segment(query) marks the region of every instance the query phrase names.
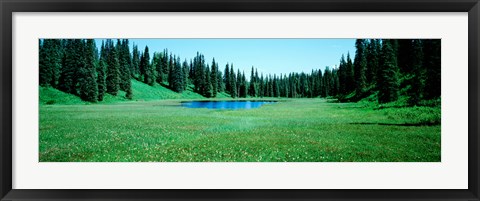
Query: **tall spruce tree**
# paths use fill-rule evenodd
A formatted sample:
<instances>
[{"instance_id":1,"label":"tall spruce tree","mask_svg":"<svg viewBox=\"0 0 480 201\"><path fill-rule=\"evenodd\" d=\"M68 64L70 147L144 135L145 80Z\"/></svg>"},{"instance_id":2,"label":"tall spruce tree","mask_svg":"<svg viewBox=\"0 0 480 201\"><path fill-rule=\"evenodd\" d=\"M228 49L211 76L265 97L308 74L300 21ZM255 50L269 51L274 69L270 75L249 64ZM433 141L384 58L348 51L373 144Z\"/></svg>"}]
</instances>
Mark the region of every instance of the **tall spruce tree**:
<instances>
[{"instance_id":1,"label":"tall spruce tree","mask_svg":"<svg viewBox=\"0 0 480 201\"><path fill-rule=\"evenodd\" d=\"M79 77L82 77L79 79L80 91L80 98L85 101L93 102L97 102L98 92L98 88L96 80L96 73L97 63L96 58L97 60L96 54L97 54L95 42L93 39L88 39L85 44L82 39L81 45L84 47L79 47L78 51L84 52L84 62L85 62L83 66L79 66Z\"/></svg>"},{"instance_id":2,"label":"tall spruce tree","mask_svg":"<svg viewBox=\"0 0 480 201\"><path fill-rule=\"evenodd\" d=\"M367 46L367 54L366 58L368 62L367 63L367 73L366 71L367 84L370 86L374 86L376 83L376 77L378 69L379 62L380 56L379 58L380 44L378 40L379 39L371 39Z\"/></svg>"},{"instance_id":3,"label":"tall spruce tree","mask_svg":"<svg viewBox=\"0 0 480 201\"><path fill-rule=\"evenodd\" d=\"M413 50L412 48L411 68L411 72L407 75L409 82L409 86L407 87L408 101L410 105L418 105L423 98L423 94L425 86L425 69L423 66L423 58L424 60L422 43L421 40L416 39L412 41Z\"/></svg>"},{"instance_id":4,"label":"tall spruce tree","mask_svg":"<svg viewBox=\"0 0 480 201\"><path fill-rule=\"evenodd\" d=\"M81 57L78 57L77 54L74 43L74 39L67 39L65 42L65 53L62 60L62 66L60 74L59 82L58 87L61 91L72 94L77 95L76 89L77 81L76 77L77 65L76 60Z\"/></svg>"},{"instance_id":5,"label":"tall spruce tree","mask_svg":"<svg viewBox=\"0 0 480 201\"><path fill-rule=\"evenodd\" d=\"M212 93L211 97L216 97L218 90L217 74L218 68L218 64L216 63L214 58L213 58L211 66L210 75L210 80L212 87Z\"/></svg>"},{"instance_id":6,"label":"tall spruce tree","mask_svg":"<svg viewBox=\"0 0 480 201\"><path fill-rule=\"evenodd\" d=\"M229 65L227 62L225 69L224 78L223 78L225 85L224 83L225 87L225 92L226 92L231 95L232 93L231 89L230 74L230 70Z\"/></svg>"},{"instance_id":7,"label":"tall spruce tree","mask_svg":"<svg viewBox=\"0 0 480 201\"><path fill-rule=\"evenodd\" d=\"M107 93L111 94L111 95L115 96L117 95L120 88L120 84L119 86L120 80L120 64L118 58L118 53L111 39L107 39L106 44L107 60L107 64L106 83Z\"/></svg>"},{"instance_id":8,"label":"tall spruce tree","mask_svg":"<svg viewBox=\"0 0 480 201\"><path fill-rule=\"evenodd\" d=\"M356 52L354 62L354 68L355 88L356 96L359 97L363 96L363 94L366 90L366 83L367 85L366 77L366 73L367 64L365 46L365 40L363 39L357 39L355 44L356 50Z\"/></svg>"},{"instance_id":9,"label":"tall spruce tree","mask_svg":"<svg viewBox=\"0 0 480 201\"><path fill-rule=\"evenodd\" d=\"M44 39L42 44L40 45L39 56L39 82L41 86L50 86L56 88L59 81L60 74L60 70L62 66L62 58L63 54L61 50L62 49L61 44L61 40L57 39Z\"/></svg>"},{"instance_id":10,"label":"tall spruce tree","mask_svg":"<svg viewBox=\"0 0 480 201\"><path fill-rule=\"evenodd\" d=\"M140 64L140 53L137 45L134 45L133 47L132 54L132 58L131 73L131 77L132 77L140 81L140 72L139 68Z\"/></svg>"},{"instance_id":11,"label":"tall spruce tree","mask_svg":"<svg viewBox=\"0 0 480 201\"><path fill-rule=\"evenodd\" d=\"M178 93L182 93L184 89L184 79L183 70L180 62L180 58L178 56L175 60L172 73L172 80L170 84L170 88L174 91Z\"/></svg>"},{"instance_id":12,"label":"tall spruce tree","mask_svg":"<svg viewBox=\"0 0 480 201\"><path fill-rule=\"evenodd\" d=\"M399 90L398 69L396 52L393 47L392 43L395 43L391 40L382 40L382 51L380 63L379 67L380 67L379 73L380 73L377 77L378 81L377 82L377 87L379 91L378 94L378 103L386 103L398 100Z\"/></svg>"},{"instance_id":13,"label":"tall spruce tree","mask_svg":"<svg viewBox=\"0 0 480 201\"><path fill-rule=\"evenodd\" d=\"M254 71L254 67L252 66L250 79L249 88L248 93L249 91L249 96L254 97L256 97L257 91L256 93L257 89L256 82Z\"/></svg>"},{"instance_id":14,"label":"tall spruce tree","mask_svg":"<svg viewBox=\"0 0 480 201\"><path fill-rule=\"evenodd\" d=\"M236 76L233 68L233 64L232 63L230 70L230 75L229 77L230 81L229 79L231 90L231 94L230 94L232 98L236 98L238 96L237 91Z\"/></svg>"},{"instance_id":15,"label":"tall spruce tree","mask_svg":"<svg viewBox=\"0 0 480 201\"><path fill-rule=\"evenodd\" d=\"M103 101L104 96L106 92L106 73L107 65L104 57L101 57L99 63L97 67L97 77L98 95L97 100L99 101ZM103 45L102 48L103 50Z\"/></svg>"},{"instance_id":16,"label":"tall spruce tree","mask_svg":"<svg viewBox=\"0 0 480 201\"><path fill-rule=\"evenodd\" d=\"M430 100L430 99L439 98L441 95L441 39L427 39L423 41L424 62L423 66L426 68L426 77L424 93L425 95L425 99Z\"/></svg>"}]
</instances>

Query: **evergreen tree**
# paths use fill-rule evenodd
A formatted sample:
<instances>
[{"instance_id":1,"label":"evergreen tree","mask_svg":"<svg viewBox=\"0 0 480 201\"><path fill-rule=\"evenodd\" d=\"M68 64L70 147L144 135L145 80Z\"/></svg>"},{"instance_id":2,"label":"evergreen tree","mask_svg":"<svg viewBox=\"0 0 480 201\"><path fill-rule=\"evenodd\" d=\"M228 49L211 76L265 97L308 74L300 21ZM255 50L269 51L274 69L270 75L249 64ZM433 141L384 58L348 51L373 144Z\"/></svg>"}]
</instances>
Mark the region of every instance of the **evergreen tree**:
<instances>
[{"instance_id":1,"label":"evergreen tree","mask_svg":"<svg viewBox=\"0 0 480 201\"><path fill-rule=\"evenodd\" d=\"M427 100L440 97L441 95L441 39L427 39L423 41L423 50L424 54L423 65L426 70L426 77L424 93Z\"/></svg>"},{"instance_id":2,"label":"evergreen tree","mask_svg":"<svg viewBox=\"0 0 480 201\"><path fill-rule=\"evenodd\" d=\"M342 55L338 71L339 85L340 83L339 90L339 94L344 95L348 94L347 93L346 86L347 73L346 68L346 63L343 53ZM312 74L313 76L313 73Z\"/></svg>"},{"instance_id":3,"label":"evergreen tree","mask_svg":"<svg viewBox=\"0 0 480 201\"><path fill-rule=\"evenodd\" d=\"M379 58L380 48L380 44L379 40L375 39L371 39L367 46L367 55L366 57L368 62L367 63L367 74L366 76L367 80L367 84L371 86L375 85L376 81L376 77L378 69L379 62L380 56Z\"/></svg>"},{"instance_id":4,"label":"evergreen tree","mask_svg":"<svg viewBox=\"0 0 480 201\"><path fill-rule=\"evenodd\" d=\"M398 72L397 59L394 48L392 46L393 41L389 40L382 40L382 51L380 63L380 73L377 77L378 81L377 82L377 87L379 91L378 96L378 103L386 103L398 100L398 89L399 85L398 76Z\"/></svg>"},{"instance_id":5,"label":"evergreen tree","mask_svg":"<svg viewBox=\"0 0 480 201\"><path fill-rule=\"evenodd\" d=\"M213 97L213 89L212 85L211 74L209 65L207 64L206 68L205 69L205 76L204 78L205 82L205 86L202 88L204 89L203 94L204 96L209 98L212 97Z\"/></svg>"},{"instance_id":6,"label":"evergreen tree","mask_svg":"<svg viewBox=\"0 0 480 201\"><path fill-rule=\"evenodd\" d=\"M65 41L65 52L64 56L62 60L62 66L58 86L59 90L72 94L77 95L76 89L77 81L76 76L77 72L77 59L80 58L77 54L74 43L74 39L69 39Z\"/></svg>"},{"instance_id":7,"label":"evergreen tree","mask_svg":"<svg viewBox=\"0 0 480 201\"><path fill-rule=\"evenodd\" d=\"M239 68L238 70L237 68L237 72L236 81L233 82L236 82L236 93L238 97L241 97L240 90L240 89L242 86L242 75Z\"/></svg>"},{"instance_id":8,"label":"evergreen tree","mask_svg":"<svg viewBox=\"0 0 480 201\"><path fill-rule=\"evenodd\" d=\"M355 89L357 97L361 97L366 90L366 80L365 71L367 67L366 53L365 48L365 40L363 39L357 39L355 44L356 50L356 52L354 62L354 69L355 85Z\"/></svg>"},{"instance_id":9,"label":"evergreen tree","mask_svg":"<svg viewBox=\"0 0 480 201\"><path fill-rule=\"evenodd\" d=\"M231 90L231 94L230 94L232 98L236 98L237 96L237 91L236 76L233 68L233 64L232 63L230 70L230 77L229 75Z\"/></svg>"},{"instance_id":10,"label":"evergreen tree","mask_svg":"<svg viewBox=\"0 0 480 201\"><path fill-rule=\"evenodd\" d=\"M120 84L119 82L120 90L127 92L131 85L130 69L131 61L128 42L128 40L127 39L123 40L118 39L116 48L118 53L118 57L120 68L119 67L120 76L119 74L120 80Z\"/></svg>"},{"instance_id":11,"label":"evergreen tree","mask_svg":"<svg viewBox=\"0 0 480 201\"><path fill-rule=\"evenodd\" d=\"M96 67L97 63L96 58L96 47L95 43L93 39L87 39L86 45L83 40L80 40L79 46L77 50L84 54L82 58L84 61L79 61L85 64L79 66L79 70L78 78L79 76L80 97L83 101L96 102L98 95L98 91L96 79Z\"/></svg>"},{"instance_id":12,"label":"evergreen tree","mask_svg":"<svg viewBox=\"0 0 480 201\"><path fill-rule=\"evenodd\" d=\"M47 86L56 87L59 81L60 71L62 64L61 40L57 39L44 39L42 44L40 45L39 54L39 82L41 86Z\"/></svg>"},{"instance_id":13,"label":"evergreen tree","mask_svg":"<svg viewBox=\"0 0 480 201\"><path fill-rule=\"evenodd\" d=\"M107 65L104 59L104 57L101 57L98 65L97 72L97 77L98 95L97 100L99 101L103 101L103 98L105 94L106 90L106 73ZM102 45L102 49L103 51L103 47Z\"/></svg>"},{"instance_id":14,"label":"evergreen tree","mask_svg":"<svg viewBox=\"0 0 480 201\"><path fill-rule=\"evenodd\" d=\"M138 49L137 45L134 45L133 48L132 54L132 58L131 73L131 77L136 78L134 79L140 80L140 68L139 70L140 63L140 59L141 59L139 50Z\"/></svg>"},{"instance_id":15,"label":"evergreen tree","mask_svg":"<svg viewBox=\"0 0 480 201\"><path fill-rule=\"evenodd\" d=\"M256 97L257 91L256 93L257 89L256 82L254 71L254 67L252 65L250 80L249 88L248 92L249 90L249 95L252 97Z\"/></svg>"},{"instance_id":16,"label":"evergreen tree","mask_svg":"<svg viewBox=\"0 0 480 201\"><path fill-rule=\"evenodd\" d=\"M247 96L248 91L247 90L247 85L246 78L244 72L242 72L241 77L241 86L239 92L239 97L241 97L246 98Z\"/></svg>"},{"instance_id":17,"label":"evergreen tree","mask_svg":"<svg viewBox=\"0 0 480 201\"><path fill-rule=\"evenodd\" d=\"M213 59L210 72L210 83L212 87L212 96L210 97L216 97L218 89L217 74L218 68L218 64L216 64L214 57Z\"/></svg>"},{"instance_id":18,"label":"evergreen tree","mask_svg":"<svg viewBox=\"0 0 480 201\"><path fill-rule=\"evenodd\" d=\"M154 53L153 56L152 65L155 69L156 74L155 77L156 77L156 81L158 84L162 84L163 82L163 69L162 55L161 53Z\"/></svg>"},{"instance_id":19,"label":"evergreen tree","mask_svg":"<svg viewBox=\"0 0 480 201\"><path fill-rule=\"evenodd\" d=\"M346 86L345 88L347 95L355 90L355 86L354 69L353 64L349 53L347 53L347 58L346 65L345 70L346 68L346 80L345 82Z\"/></svg>"},{"instance_id":20,"label":"evergreen tree","mask_svg":"<svg viewBox=\"0 0 480 201\"><path fill-rule=\"evenodd\" d=\"M189 80L189 74L190 68L189 70L189 65L186 59L185 59L182 65L183 75L183 89L186 90L188 85L190 81Z\"/></svg>"},{"instance_id":21,"label":"evergreen tree","mask_svg":"<svg viewBox=\"0 0 480 201\"><path fill-rule=\"evenodd\" d=\"M112 40L111 39L107 39L106 44L107 60L107 64L106 83L107 93L112 94L110 95L116 96L119 90L120 76L119 77L120 72L119 70L120 66L119 62L116 48L115 48Z\"/></svg>"},{"instance_id":22,"label":"evergreen tree","mask_svg":"<svg viewBox=\"0 0 480 201\"><path fill-rule=\"evenodd\" d=\"M172 80L169 84L171 89L176 92L179 93L183 92L184 88L184 81L183 70L180 63L180 59L178 56L175 60L172 73Z\"/></svg>"},{"instance_id":23,"label":"evergreen tree","mask_svg":"<svg viewBox=\"0 0 480 201\"><path fill-rule=\"evenodd\" d=\"M225 90L225 92L229 93L231 96L232 92L231 90L230 73L229 64L227 63L225 68L225 72L223 80L224 80Z\"/></svg>"},{"instance_id":24,"label":"evergreen tree","mask_svg":"<svg viewBox=\"0 0 480 201\"><path fill-rule=\"evenodd\" d=\"M423 98L423 93L425 86L425 70L423 66L423 52L421 40L416 39L412 41L413 50L412 48L411 74L407 75L409 82L409 86L407 87L408 101L410 105L418 105Z\"/></svg>"}]
</instances>

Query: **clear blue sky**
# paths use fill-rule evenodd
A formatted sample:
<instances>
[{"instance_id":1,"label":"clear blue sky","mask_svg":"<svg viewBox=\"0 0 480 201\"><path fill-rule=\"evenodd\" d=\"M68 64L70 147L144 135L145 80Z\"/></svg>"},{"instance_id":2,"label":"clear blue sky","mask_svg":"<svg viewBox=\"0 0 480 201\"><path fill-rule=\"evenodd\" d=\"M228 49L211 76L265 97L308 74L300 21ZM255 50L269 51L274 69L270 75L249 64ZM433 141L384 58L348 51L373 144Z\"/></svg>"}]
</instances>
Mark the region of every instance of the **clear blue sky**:
<instances>
[{"instance_id":1,"label":"clear blue sky","mask_svg":"<svg viewBox=\"0 0 480 201\"><path fill-rule=\"evenodd\" d=\"M334 67L338 65L342 54L346 55L349 51L353 60L355 39L129 39L131 50L135 43L140 51L144 51L145 46L148 45L151 59L154 52L160 52L166 48L172 53L180 57L182 61L186 59L189 61L195 57L197 51L203 54L207 63L211 63L213 56L219 64L219 68L223 73L226 63L233 63L235 69L245 70L246 75L250 75L251 67L257 68L259 73L270 74L274 73L278 75L293 72L311 72L312 69L319 69L324 70L326 66ZM102 39L96 39L96 43L100 48Z\"/></svg>"}]
</instances>

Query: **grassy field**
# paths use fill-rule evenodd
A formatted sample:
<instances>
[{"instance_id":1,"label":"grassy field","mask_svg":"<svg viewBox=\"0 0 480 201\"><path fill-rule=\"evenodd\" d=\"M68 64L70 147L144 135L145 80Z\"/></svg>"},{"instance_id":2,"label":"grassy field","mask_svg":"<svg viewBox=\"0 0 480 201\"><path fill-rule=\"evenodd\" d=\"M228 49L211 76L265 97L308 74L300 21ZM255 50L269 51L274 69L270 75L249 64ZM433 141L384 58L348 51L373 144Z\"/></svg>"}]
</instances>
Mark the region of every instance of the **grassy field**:
<instances>
[{"instance_id":1,"label":"grassy field","mask_svg":"<svg viewBox=\"0 0 480 201\"><path fill-rule=\"evenodd\" d=\"M196 94L187 94L173 99L157 101L140 101L149 100L148 95L142 95L136 92L137 101L125 102L107 101L108 104L47 104L49 98L40 98L40 132L39 141L40 161L100 161L104 162L121 161L235 161L244 162L265 161L272 162L283 161L292 162L323 161L351 161L355 162L392 161L441 162L440 107L380 107L364 103L331 103L324 99L280 99L278 103L264 105L260 108L247 110L220 110L184 108L179 106L182 100L195 99Z\"/></svg>"}]
</instances>

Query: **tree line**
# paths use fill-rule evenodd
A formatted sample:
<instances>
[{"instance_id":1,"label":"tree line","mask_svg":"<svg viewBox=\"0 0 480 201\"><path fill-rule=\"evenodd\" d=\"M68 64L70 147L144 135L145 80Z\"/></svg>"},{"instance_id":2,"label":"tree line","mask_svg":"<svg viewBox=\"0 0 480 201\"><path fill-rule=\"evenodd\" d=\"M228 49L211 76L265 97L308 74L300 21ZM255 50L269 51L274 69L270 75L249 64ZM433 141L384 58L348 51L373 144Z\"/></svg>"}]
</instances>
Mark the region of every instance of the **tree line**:
<instances>
[{"instance_id":1,"label":"tree line","mask_svg":"<svg viewBox=\"0 0 480 201\"><path fill-rule=\"evenodd\" d=\"M346 58L342 55L337 73L340 84L338 98L342 101L357 101L370 95L375 93L379 103L386 103L398 100L400 96L406 96L409 105L417 105L423 100L428 100L439 98L441 94L441 41L438 39L382 39L357 39L355 45L356 51L353 64L348 53Z\"/></svg>"},{"instance_id":2,"label":"tree line","mask_svg":"<svg viewBox=\"0 0 480 201\"><path fill-rule=\"evenodd\" d=\"M302 72L294 72L286 74L258 74L258 70L252 66L248 81L245 72L235 69L233 63L226 63L223 72L214 58L209 64L200 52L192 60L183 60L166 49L161 52L154 52L151 59L148 46L142 51L134 44L131 53L128 39L117 39L116 43L111 39L103 40L99 54L94 39L42 39L40 43L39 65L40 69L40 85L55 88L65 92L79 96L82 100L91 102L102 101L105 93L116 96L120 90L126 92L126 98L133 99L131 79L135 79L152 86L158 83L180 94L189 88L205 97L212 98L221 93L225 93L234 98L259 97L282 97L291 98L336 97L342 101L357 101L376 92L379 103L385 103L397 100L402 93L409 97L409 103L413 105L423 100L440 97L440 40L400 39L402 40L357 39L355 44L356 50L353 62L348 52L346 58L342 55L338 68L315 69L308 73Z\"/></svg>"}]
</instances>

